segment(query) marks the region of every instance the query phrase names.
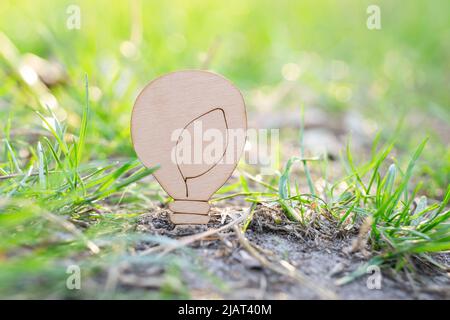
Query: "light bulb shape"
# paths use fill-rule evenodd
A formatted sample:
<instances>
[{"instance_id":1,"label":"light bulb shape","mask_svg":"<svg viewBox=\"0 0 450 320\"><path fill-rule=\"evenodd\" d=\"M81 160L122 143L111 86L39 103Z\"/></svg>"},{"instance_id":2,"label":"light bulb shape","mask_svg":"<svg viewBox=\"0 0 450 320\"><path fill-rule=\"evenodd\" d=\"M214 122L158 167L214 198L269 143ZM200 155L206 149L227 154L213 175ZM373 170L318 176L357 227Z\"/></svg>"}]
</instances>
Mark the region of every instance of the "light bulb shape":
<instances>
[{"instance_id":1,"label":"light bulb shape","mask_svg":"<svg viewBox=\"0 0 450 320\"><path fill-rule=\"evenodd\" d=\"M134 105L131 121L131 132L134 148L141 162L148 167L160 165L154 176L161 186L174 200L169 205L171 221L176 224L203 224L209 221L209 199L230 177L236 166L245 145L247 122L244 100L239 90L225 78L215 73L197 70L172 72L162 76L149 83L138 96Z\"/></svg>"}]
</instances>

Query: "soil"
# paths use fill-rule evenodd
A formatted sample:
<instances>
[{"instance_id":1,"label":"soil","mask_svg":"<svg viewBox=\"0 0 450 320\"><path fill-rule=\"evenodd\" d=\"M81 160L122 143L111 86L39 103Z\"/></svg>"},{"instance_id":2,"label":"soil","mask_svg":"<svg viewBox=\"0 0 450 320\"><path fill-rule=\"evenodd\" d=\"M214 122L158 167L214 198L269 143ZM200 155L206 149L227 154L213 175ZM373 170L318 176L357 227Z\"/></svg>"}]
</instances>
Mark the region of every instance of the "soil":
<instances>
[{"instance_id":1,"label":"soil","mask_svg":"<svg viewBox=\"0 0 450 320\"><path fill-rule=\"evenodd\" d=\"M370 289L371 273L366 274L345 285L337 285L336 281L356 269L370 258L369 250L362 250L352 253L350 249L358 235L357 229L342 232L330 221L323 217L315 217L310 225L301 227L286 220L278 208L258 205L247 229L245 235L252 247L271 264L278 265L280 261L285 261L303 275L316 286L334 293L337 299L450 299L450 284L449 275L423 268L414 273L396 272L391 268L381 268L381 289ZM275 272L269 267L263 264L243 247L232 227L189 244L189 251L178 249L171 253L185 260L187 264L201 269L202 271L183 270L181 277L193 299L317 299L324 298L317 291L288 275ZM223 226L237 218L242 212L241 206L214 209L210 223L206 226L176 226L167 221L168 211L164 209L158 209L140 217L137 229L143 233L178 239ZM443 254L434 257L449 267L450 254ZM141 244L136 251L147 250L156 244Z\"/></svg>"},{"instance_id":2,"label":"soil","mask_svg":"<svg viewBox=\"0 0 450 320\"><path fill-rule=\"evenodd\" d=\"M374 273L366 272L346 285L338 285L339 280L355 271L375 255L366 240L358 237L362 221L347 229L338 228L334 220L310 211L309 225L301 226L288 221L279 207L259 204L255 210L253 217L245 232L245 237L252 248L256 250L259 259L243 245L232 226L176 249L167 244L141 243L135 248L137 253L152 251L174 256L183 261L185 266L176 278L181 280L191 299L327 299L317 288L330 292L338 299L450 299L450 273L446 274L421 263L415 263L408 271L385 267L380 270L381 274L380 289L373 288ZM183 241L191 236L222 227L240 217L250 204L242 200L233 199L216 205L211 214L211 221L205 226L176 226L169 222L167 208L155 208L140 217L136 230L146 235L155 235ZM312 155L322 154L320 150L314 150L314 146L325 146L328 157L332 160L338 157L339 147L343 145L342 137L346 136L347 132L342 132L342 122L348 122L349 130L356 132L353 147L365 154L370 150L368 135L362 128L369 127L356 120L357 126L352 126L355 115L349 115L335 123L319 112L305 116L305 144ZM151 271L154 266L150 263L138 269L128 269L128 277L118 281L132 291L138 287L147 290L160 289L163 281L158 279L164 270ZM292 127L298 124L277 123L289 119L297 119L297 115L277 117L267 116L256 118L254 126L268 128ZM290 144L285 141L284 154L285 159L298 153L299 146L294 143ZM450 252L432 256L436 261L450 269ZM339 176L342 170L335 161L330 161L328 174ZM300 274L304 281L300 281L288 273L289 268ZM353 250L357 239L362 240L357 250ZM262 121L272 121L276 123L258 123Z\"/></svg>"}]
</instances>

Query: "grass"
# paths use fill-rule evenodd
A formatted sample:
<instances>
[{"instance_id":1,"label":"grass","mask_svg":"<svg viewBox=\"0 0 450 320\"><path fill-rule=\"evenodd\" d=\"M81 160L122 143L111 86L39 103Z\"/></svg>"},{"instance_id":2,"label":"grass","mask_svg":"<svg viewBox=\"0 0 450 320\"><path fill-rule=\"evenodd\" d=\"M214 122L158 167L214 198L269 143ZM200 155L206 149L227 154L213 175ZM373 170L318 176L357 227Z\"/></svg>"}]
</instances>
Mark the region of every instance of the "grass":
<instances>
[{"instance_id":1,"label":"grass","mask_svg":"<svg viewBox=\"0 0 450 320\"><path fill-rule=\"evenodd\" d=\"M288 219L306 226L309 218L304 215L306 208L311 208L320 213L331 213L337 228L344 230L348 227L366 221L370 221L370 227L367 231L371 248L375 255L369 264L381 264L394 266L398 270L406 266L413 268L410 257L415 257L439 267L444 271L448 268L434 261L430 253L450 251L450 211L447 206L450 198L450 187L447 188L443 201L429 204L426 196L416 197L421 185L411 188L410 183L414 168L428 140L424 140L413 154L405 171L395 162L389 165L384 174L381 169L386 166L387 158L394 145L391 143L377 150L375 143L371 159L366 163L356 167L349 145L347 149L345 163L349 169L348 175L335 183L325 182L331 186L323 194L317 195L309 182L310 194L299 193L298 187L292 192L290 185L292 166L297 162L303 163L306 181L312 181L308 168L307 161L299 157L290 158L279 177L278 189L264 182L258 181L265 188L275 193L267 193L267 197L261 198L262 193L253 193L249 192L238 194L248 197L253 195L259 196L257 202L279 202ZM341 283L346 283L357 275L362 275L366 272L359 270L354 274L348 277ZM337 187L345 185L344 191L336 192Z\"/></svg>"},{"instance_id":2,"label":"grass","mask_svg":"<svg viewBox=\"0 0 450 320\"><path fill-rule=\"evenodd\" d=\"M117 238L137 214L132 212L121 215L97 214L104 209L100 201L108 197L107 206L119 206L124 202L128 204L142 199L133 196L136 183L155 171L158 167L144 168L137 160L130 160L124 163L116 161L104 165L82 163L81 158L88 126L89 105L87 101L83 113L83 120L78 135L72 135L67 132L65 127L50 110L45 114L37 113L45 129L49 131L51 138L43 137L42 141L38 141L35 148L28 146L30 156L24 167L18 158L14 146L10 141L8 131L3 139L6 162L2 164L2 171L0 191L3 196L0 203L1 209L0 249L2 260L0 267L2 276L6 285L1 287L7 290L27 282L34 274L45 273L45 279L53 275L47 268L57 260L72 256L87 250L93 255L99 255L103 250L95 243L99 238L112 234ZM95 222L95 226L83 232L83 228ZM86 100L88 101L87 87L88 83L86 77Z\"/></svg>"},{"instance_id":3,"label":"grass","mask_svg":"<svg viewBox=\"0 0 450 320\"><path fill-rule=\"evenodd\" d=\"M141 263L146 261L127 254L129 247L143 241L166 241L161 238L135 234L133 224L140 212L146 212L145 203L164 200L156 191L142 198L137 195L148 187L137 185L158 168L143 168L136 159L122 163L116 161L103 165L81 161L84 142L89 130L89 104L85 103L82 125L77 135L71 135L50 109L46 114L36 113L51 137L43 137L33 146L27 146L31 156L25 164L18 157L14 142L10 141L7 130L3 138L6 162L1 166L0 190L2 194L0 222L2 226L0 246L1 258L0 273L4 281L3 295L22 289L25 284L41 279L57 287L49 286L49 295L63 292L61 279L67 276L59 262L90 253L83 265L85 272L99 275L97 269L109 269L109 265L137 260ZM370 160L360 165L355 164L349 145L342 163L348 170L348 174L335 183L326 181L327 187L323 193L316 193L308 162L324 160L299 157L291 157L276 179L262 180L243 170L237 183L224 186L213 202L244 196L251 203L271 202L280 204L288 219L307 227L310 217L304 213L311 208L321 214L330 213L337 230L348 230L349 225L356 228L370 217L369 243L375 256L367 263L394 267L398 269L415 267L410 258L415 257L445 270L430 254L450 250L450 212L447 208L450 192L449 187L442 201L429 203L425 196L416 197L420 187L411 187L412 173L427 140L421 143L404 169L394 160L383 173L389 153L394 147L393 143L377 148L376 139ZM300 193L297 180L292 190L292 168L297 163L301 163L310 193ZM180 296L186 294L177 276L169 273L169 287L161 290L161 294ZM163 265L174 264L175 271L183 266L182 260L150 257L151 262ZM365 273L361 268L339 282L344 284ZM37 294L40 283L26 294ZM246 230L251 220L252 214L243 226ZM126 208L123 213L119 213L122 203ZM250 182L256 183L259 187L250 187ZM93 289L90 294L94 296L98 289ZM86 88L86 100L90 99Z\"/></svg>"},{"instance_id":4,"label":"grass","mask_svg":"<svg viewBox=\"0 0 450 320\"><path fill-rule=\"evenodd\" d=\"M248 229L257 203L270 203L280 207L288 219L306 229L311 227L311 211L329 220L336 232L356 233L368 226L367 231L361 235L362 247L371 249L372 259L339 283L346 283L363 274L369 264L411 272L420 261L445 270L432 254L450 251L450 214L448 208L450 193L450 151L446 135L449 124L448 76L443 70L450 52L445 43L450 29L448 1L380 2L383 30L371 32L365 28L367 2L349 1L341 6L332 1L282 1L275 7L271 1L176 1L171 3L135 1L119 3L78 1L82 14L81 30L65 29L67 2L42 1L36 2L3 0L0 12L0 116L2 120L0 171L0 297L78 297L65 289L66 267L73 263L82 263L85 276L93 281L84 292L92 297L131 297L132 293L114 292L114 265L148 263L167 266L159 290L148 297L187 297L189 293L180 278L180 270L189 267L178 255L136 257L131 250L139 243L170 241L162 237L150 236L135 232L136 219L151 206L166 203L168 199L155 182L147 178L157 167L145 168L137 161L129 139L130 108L137 92L156 75L177 69L204 67L225 74L244 92L251 120L260 112L269 112L267 117L296 109L301 100L300 130L281 127L282 147L291 143L297 146L294 153L282 148L283 167L276 165L273 176L261 178L251 167L241 166L239 179L224 186L211 202L226 202L243 196L253 211L243 228ZM327 155L310 156L304 142L308 112L314 109L322 110L331 124L335 118L346 135L355 129L344 120L354 112L364 117L359 123L364 129L353 134L341 156L338 171ZM59 64L65 72L49 85L41 74L32 73L30 56L43 58L46 71ZM354 148L360 135L368 135L373 147ZM102 24L96 17L102 9Z\"/></svg>"},{"instance_id":5,"label":"grass","mask_svg":"<svg viewBox=\"0 0 450 320\"><path fill-rule=\"evenodd\" d=\"M346 157L343 161L348 170L348 174L335 183L325 181L329 186L323 194L316 194L306 159L296 156L289 159L279 176L278 183L270 183L253 178L266 191L260 192L250 192L247 181L241 177L242 189L246 191L217 199L222 200L237 196L245 196L248 201L257 202L279 203L288 219L304 226L308 226L308 218L304 213L311 208L320 213L331 213L337 230L345 230L364 221L368 221L371 225L368 229L369 241L374 257L354 273L342 279L337 283L344 284L365 273L369 264L391 266L398 270L415 267L412 258L431 264L445 272L449 268L433 260L431 253L450 251L450 211L447 206L450 199L450 185L447 189L444 198L441 202L428 203L427 196L416 197L422 184L412 187L411 182L413 171L425 146L428 138L422 142L412 156L405 170L394 160L387 166L389 154L395 146L393 142L377 149L378 139L374 140L371 157L367 162L357 166L354 162L350 144L346 149ZM295 163L301 163L304 168L305 177L310 193L300 193L298 187L299 181L295 181L296 190L291 190L292 168ZM335 192L342 185L346 185L342 192ZM301 125L300 129L301 135L303 130ZM383 174L384 167L388 167Z\"/></svg>"}]
</instances>

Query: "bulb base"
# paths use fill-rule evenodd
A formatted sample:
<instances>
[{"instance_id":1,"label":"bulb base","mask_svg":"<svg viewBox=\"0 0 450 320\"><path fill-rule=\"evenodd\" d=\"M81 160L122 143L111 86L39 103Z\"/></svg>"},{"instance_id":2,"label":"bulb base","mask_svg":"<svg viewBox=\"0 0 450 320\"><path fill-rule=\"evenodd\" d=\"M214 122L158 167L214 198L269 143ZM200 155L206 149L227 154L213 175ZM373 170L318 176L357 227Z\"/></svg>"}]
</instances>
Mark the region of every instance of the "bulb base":
<instances>
[{"instance_id":1,"label":"bulb base","mask_svg":"<svg viewBox=\"0 0 450 320\"><path fill-rule=\"evenodd\" d=\"M169 209L172 211L169 215L171 222L175 224L207 224L210 218L208 214L210 207L209 203L206 201L180 200L176 200L173 202L169 203Z\"/></svg>"},{"instance_id":2,"label":"bulb base","mask_svg":"<svg viewBox=\"0 0 450 320\"><path fill-rule=\"evenodd\" d=\"M206 224L208 223L210 219L209 215L190 214L182 213L178 213L170 212L169 214L169 218L172 223L178 225L189 225L202 224Z\"/></svg>"}]
</instances>

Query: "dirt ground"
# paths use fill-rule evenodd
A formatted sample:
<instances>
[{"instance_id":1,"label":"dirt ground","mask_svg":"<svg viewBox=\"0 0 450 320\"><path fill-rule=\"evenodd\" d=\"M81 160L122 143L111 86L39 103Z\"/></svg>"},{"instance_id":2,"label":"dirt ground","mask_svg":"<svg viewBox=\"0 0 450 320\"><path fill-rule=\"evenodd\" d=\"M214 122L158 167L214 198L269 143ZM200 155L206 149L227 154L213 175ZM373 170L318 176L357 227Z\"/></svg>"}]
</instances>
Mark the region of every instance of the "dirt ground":
<instances>
[{"instance_id":1,"label":"dirt ground","mask_svg":"<svg viewBox=\"0 0 450 320\"><path fill-rule=\"evenodd\" d=\"M190 298L197 299L326 299L330 298L345 299L450 299L450 275L439 272L422 264L418 264L408 272L388 267L381 268L381 288L373 288L374 274L367 270L359 278L340 286L339 281L362 266L375 254L368 243L363 241L363 248L351 251L358 236L361 223L348 230L339 229L333 220L318 214L310 219L309 226L300 226L288 221L279 207L259 203L244 236L240 237L232 222L243 216L249 206L248 202L233 199L213 206L210 223L206 226L175 226L168 221L168 211L164 208L155 208L140 217L136 230L143 234L161 236L180 241L184 245L179 247L148 242L136 246L136 253L154 253L164 255L170 254L182 259L187 267L178 276L187 288ZM323 146L331 159L338 157L339 147L344 144L341 124L337 121L333 122L318 111L306 115L305 145L312 155L320 154L322 150L314 150L315 146ZM146 290L160 288L162 284L158 279L164 271L149 265L130 271L126 278L121 279L121 283L131 290L137 287ZM370 151L370 143L361 121L351 121L356 115L350 115L340 123L350 123L348 129L356 133L352 145L363 154ZM255 124L256 127L295 127L299 123L295 115L275 117L265 115L254 122L271 121L276 123ZM432 256L442 264L450 267L450 253ZM287 142L283 149L287 155L298 153L298 146L293 144L291 153ZM339 175L340 171L336 161L330 161L331 171ZM287 119L296 119L293 123L279 123ZM351 127L351 123L358 123L358 127ZM221 232L211 231L221 227Z\"/></svg>"},{"instance_id":2,"label":"dirt ground","mask_svg":"<svg viewBox=\"0 0 450 320\"><path fill-rule=\"evenodd\" d=\"M204 272L191 272L188 267L181 275L189 290L192 299L315 299L327 298L350 299L450 299L450 283L448 275L424 269L412 275L404 272L395 272L390 268L381 269L381 289L369 289L372 274L368 273L345 285L337 285L336 281L357 268L370 258L370 252L350 253L349 249L358 235L357 231L340 232L325 219L318 217L321 221L306 227L299 227L284 219L278 208L263 207L259 204L245 234L251 249L239 239L236 229L231 226L217 233L201 235L205 231L221 227L237 219L242 212L241 206L214 209L210 223L206 226L175 226L168 221L166 209L156 210L142 216L139 221L138 231L148 234L165 236L183 241L188 240L189 253L183 250L166 247L164 254L169 251L186 260L188 265L199 266ZM138 247L137 251L164 249L164 245L143 244ZM450 254L442 254L435 258L448 266L450 262ZM197 237L197 241L193 241L192 236Z\"/></svg>"}]
</instances>

